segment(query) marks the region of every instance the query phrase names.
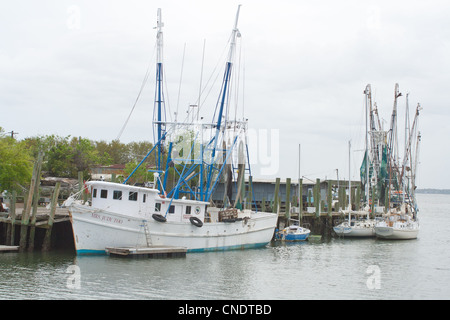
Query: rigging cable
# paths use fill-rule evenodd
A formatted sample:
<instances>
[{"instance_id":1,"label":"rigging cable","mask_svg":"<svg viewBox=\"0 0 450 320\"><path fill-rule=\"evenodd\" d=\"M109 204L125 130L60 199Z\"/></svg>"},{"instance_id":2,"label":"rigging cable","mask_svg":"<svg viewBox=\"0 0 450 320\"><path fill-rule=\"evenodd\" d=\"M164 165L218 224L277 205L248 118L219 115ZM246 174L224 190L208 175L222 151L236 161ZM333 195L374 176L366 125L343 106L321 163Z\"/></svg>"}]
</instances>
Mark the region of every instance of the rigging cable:
<instances>
[{"instance_id":1,"label":"rigging cable","mask_svg":"<svg viewBox=\"0 0 450 320\"><path fill-rule=\"evenodd\" d=\"M178 112L179 108L179 104L181 88L183 72L185 56L186 43L184 44L183 55L181 69L180 79L179 86L177 102L175 116L175 123L177 120Z\"/></svg>"},{"instance_id":2,"label":"rigging cable","mask_svg":"<svg viewBox=\"0 0 450 320\"><path fill-rule=\"evenodd\" d=\"M155 43L155 45L151 59L149 60L149 64L140 89L137 97L129 114L117 137L116 140L120 140L120 138L124 131L133 112L140 97L144 87L148 79L148 77L150 73L150 69L152 65L151 62L153 59L155 51L156 45Z\"/></svg>"}]
</instances>

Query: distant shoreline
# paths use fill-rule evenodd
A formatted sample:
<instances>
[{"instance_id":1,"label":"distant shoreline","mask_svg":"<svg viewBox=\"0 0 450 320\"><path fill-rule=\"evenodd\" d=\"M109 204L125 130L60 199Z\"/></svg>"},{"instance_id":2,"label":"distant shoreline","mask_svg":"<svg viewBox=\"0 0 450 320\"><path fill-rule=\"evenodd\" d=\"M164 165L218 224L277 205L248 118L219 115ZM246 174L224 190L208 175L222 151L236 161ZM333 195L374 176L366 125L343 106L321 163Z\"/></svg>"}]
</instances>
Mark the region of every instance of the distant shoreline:
<instances>
[{"instance_id":1,"label":"distant shoreline","mask_svg":"<svg viewBox=\"0 0 450 320\"><path fill-rule=\"evenodd\" d=\"M450 194L450 189L418 189L417 188L416 193L425 194Z\"/></svg>"}]
</instances>

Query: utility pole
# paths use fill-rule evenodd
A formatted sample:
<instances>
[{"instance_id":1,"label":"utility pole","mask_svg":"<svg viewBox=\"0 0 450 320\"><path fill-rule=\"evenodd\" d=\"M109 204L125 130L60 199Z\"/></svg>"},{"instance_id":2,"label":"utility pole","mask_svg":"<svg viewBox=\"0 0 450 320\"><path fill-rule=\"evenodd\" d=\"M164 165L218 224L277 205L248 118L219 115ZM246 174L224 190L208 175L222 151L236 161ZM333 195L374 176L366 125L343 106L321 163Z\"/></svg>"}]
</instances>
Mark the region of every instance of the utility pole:
<instances>
[{"instance_id":1,"label":"utility pole","mask_svg":"<svg viewBox=\"0 0 450 320\"><path fill-rule=\"evenodd\" d=\"M11 138L15 139L14 138L14 135L20 134L18 132L10 131L12 132L8 132L8 135L10 133L11 134Z\"/></svg>"}]
</instances>

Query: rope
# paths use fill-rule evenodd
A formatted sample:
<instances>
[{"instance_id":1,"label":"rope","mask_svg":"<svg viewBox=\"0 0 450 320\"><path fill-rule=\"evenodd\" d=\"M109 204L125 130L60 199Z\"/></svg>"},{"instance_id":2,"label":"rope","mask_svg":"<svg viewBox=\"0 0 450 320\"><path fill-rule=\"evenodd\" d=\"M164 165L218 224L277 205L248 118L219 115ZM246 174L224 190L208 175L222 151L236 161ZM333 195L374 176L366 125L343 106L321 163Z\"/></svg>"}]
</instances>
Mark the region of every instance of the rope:
<instances>
[{"instance_id":1,"label":"rope","mask_svg":"<svg viewBox=\"0 0 450 320\"><path fill-rule=\"evenodd\" d=\"M124 130L127 125L130 118L138 102L144 87L146 83L150 73L151 64L151 60L152 62L155 51L156 45L155 43L155 48L154 48L152 56L150 60L149 59L149 64L147 69L137 97L129 114L117 137L116 140L120 140L121 135L122 135Z\"/></svg>"}]
</instances>

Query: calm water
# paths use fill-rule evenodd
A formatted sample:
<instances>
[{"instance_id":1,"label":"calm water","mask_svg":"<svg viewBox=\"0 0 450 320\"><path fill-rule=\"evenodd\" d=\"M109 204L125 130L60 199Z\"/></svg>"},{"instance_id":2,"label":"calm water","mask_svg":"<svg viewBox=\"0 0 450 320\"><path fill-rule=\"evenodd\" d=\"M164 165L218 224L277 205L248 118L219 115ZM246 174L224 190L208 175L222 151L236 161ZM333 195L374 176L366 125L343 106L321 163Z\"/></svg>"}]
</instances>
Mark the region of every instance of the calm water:
<instances>
[{"instance_id":1,"label":"calm water","mask_svg":"<svg viewBox=\"0 0 450 320\"><path fill-rule=\"evenodd\" d=\"M213 299L417 299L450 299L450 195L426 195L418 194L418 200L420 208L421 228L418 239L405 241L333 239L325 242L292 244L272 244L264 249L210 253L191 253L184 258L162 259L122 259L105 256L99 257L77 257L71 253L0 253L0 299L186 299L190 300Z\"/></svg>"}]
</instances>

